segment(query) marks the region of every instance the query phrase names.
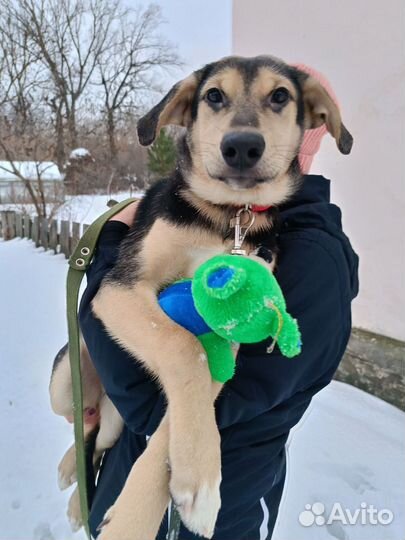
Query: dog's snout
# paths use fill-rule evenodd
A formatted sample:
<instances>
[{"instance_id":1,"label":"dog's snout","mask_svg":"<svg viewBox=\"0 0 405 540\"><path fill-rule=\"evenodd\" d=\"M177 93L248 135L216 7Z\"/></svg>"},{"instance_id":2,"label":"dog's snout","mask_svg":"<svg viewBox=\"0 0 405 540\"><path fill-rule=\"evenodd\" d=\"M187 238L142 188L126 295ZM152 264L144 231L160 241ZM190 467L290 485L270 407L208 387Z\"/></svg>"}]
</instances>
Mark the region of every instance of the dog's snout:
<instances>
[{"instance_id":1,"label":"dog's snout","mask_svg":"<svg viewBox=\"0 0 405 540\"><path fill-rule=\"evenodd\" d=\"M262 135L258 133L246 132L231 132L224 136L221 143L221 150L224 160L230 167L239 169L241 170L253 167L260 159L263 154L265 147L265 141Z\"/></svg>"}]
</instances>

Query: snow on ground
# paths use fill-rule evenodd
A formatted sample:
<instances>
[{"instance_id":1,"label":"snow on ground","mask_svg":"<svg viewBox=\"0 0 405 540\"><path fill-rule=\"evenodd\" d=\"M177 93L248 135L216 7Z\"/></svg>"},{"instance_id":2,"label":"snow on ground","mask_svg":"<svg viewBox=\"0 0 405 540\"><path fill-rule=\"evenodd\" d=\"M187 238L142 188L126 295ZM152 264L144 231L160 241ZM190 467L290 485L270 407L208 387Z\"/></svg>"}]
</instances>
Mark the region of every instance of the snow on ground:
<instances>
[{"instance_id":1,"label":"snow on ground","mask_svg":"<svg viewBox=\"0 0 405 540\"><path fill-rule=\"evenodd\" d=\"M273 540L404 540L405 527L405 413L377 398L343 383L333 382L314 398L307 413L291 434L288 445L288 475L280 513ZM307 504L322 503L326 511L319 517L328 518L334 504L340 502L344 515L337 509L336 517L342 517L328 524L302 526L298 519ZM356 510L362 510L362 504L366 506L364 515L372 505L380 511L388 508L394 515L390 525L374 524L368 518L365 525L361 524L361 513L357 525L350 525L345 508L354 514ZM300 516L303 521L309 514Z\"/></svg>"},{"instance_id":2,"label":"snow on ground","mask_svg":"<svg viewBox=\"0 0 405 540\"><path fill-rule=\"evenodd\" d=\"M8 242L0 242L0 295L2 310L2 322L0 326L0 356L2 375L0 379L0 420L2 427L0 453L0 540L84 540L84 533L71 534L65 514L69 493L58 491L56 470L59 459L72 441L72 427L52 413L49 406L48 385L53 356L66 339L64 304L64 289L67 265L64 257L37 249L27 240L16 239ZM403 540L405 500L404 484L405 472L405 439L404 428L405 414L390 405L350 386L334 382L314 399L309 411L291 436L288 448L289 471L280 514L273 540ZM328 525L321 521L328 516L334 502L353 512L364 504L392 511L395 517L390 525L345 525L338 521ZM317 516L320 525L305 526L299 524L298 518L308 524L315 516L304 509L306 504L323 503L326 512ZM318 504L315 508L319 512L323 508Z\"/></svg>"},{"instance_id":3,"label":"snow on ground","mask_svg":"<svg viewBox=\"0 0 405 540\"><path fill-rule=\"evenodd\" d=\"M69 494L58 491L56 466L64 452L72 442L72 428L65 421L52 413L49 402L48 387L52 360L56 352L66 341L64 289L66 273L66 261L63 255L57 255L34 248L33 242L17 239L9 242L0 242L0 298L2 309L2 322L0 326L0 422L2 426L2 434L0 446L0 540L67 540L73 538L65 516ZM78 540L85 537L77 535Z\"/></svg>"}]
</instances>

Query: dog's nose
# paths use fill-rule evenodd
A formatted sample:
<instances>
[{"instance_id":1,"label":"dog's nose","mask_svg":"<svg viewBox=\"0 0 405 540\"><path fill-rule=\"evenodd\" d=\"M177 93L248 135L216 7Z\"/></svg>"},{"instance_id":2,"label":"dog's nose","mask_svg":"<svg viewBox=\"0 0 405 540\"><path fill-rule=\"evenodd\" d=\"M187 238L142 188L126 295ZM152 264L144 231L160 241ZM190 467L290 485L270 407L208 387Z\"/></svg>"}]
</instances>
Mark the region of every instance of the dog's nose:
<instances>
[{"instance_id":1,"label":"dog's nose","mask_svg":"<svg viewBox=\"0 0 405 540\"><path fill-rule=\"evenodd\" d=\"M231 132L224 136L221 143L221 152L226 163L233 168L237 168L241 170L253 167L260 159L263 154L265 147L265 141L262 135L258 133L246 132Z\"/></svg>"}]
</instances>

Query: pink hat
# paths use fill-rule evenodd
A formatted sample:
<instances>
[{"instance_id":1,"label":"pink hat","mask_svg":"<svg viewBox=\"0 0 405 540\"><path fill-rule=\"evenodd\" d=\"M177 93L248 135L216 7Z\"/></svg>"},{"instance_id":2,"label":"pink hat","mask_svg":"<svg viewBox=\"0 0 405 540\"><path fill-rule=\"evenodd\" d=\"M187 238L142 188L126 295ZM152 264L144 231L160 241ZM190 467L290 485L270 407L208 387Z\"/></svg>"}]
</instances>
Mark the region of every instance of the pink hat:
<instances>
[{"instance_id":1,"label":"pink hat","mask_svg":"<svg viewBox=\"0 0 405 540\"><path fill-rule=\"evenodd\" d=\"M299 158L300 167L303 174L307 174L311 167L314 156L318 152L323 136L327 133L327 129L325 125L320 126L320 127L312 129L308 129L305 131L298 158ZM317 71L315 69L304 64L290 64L299 70L304 72L311 76L319 82L327 92L338 107L339 107L339 102L329 82L324 75Z\"/></svg>"}]
</instances>

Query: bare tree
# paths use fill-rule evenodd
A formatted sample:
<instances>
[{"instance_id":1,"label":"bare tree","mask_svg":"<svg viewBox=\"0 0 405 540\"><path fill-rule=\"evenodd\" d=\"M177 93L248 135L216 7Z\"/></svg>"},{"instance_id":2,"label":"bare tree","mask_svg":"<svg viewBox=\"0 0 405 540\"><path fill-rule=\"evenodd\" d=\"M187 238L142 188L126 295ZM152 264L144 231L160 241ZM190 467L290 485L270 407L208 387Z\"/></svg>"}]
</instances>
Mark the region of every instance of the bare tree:
<instances>
[{"instance_id":1,"label":"bare tree","mask_svg":"<svg viewBox=\"0 0 405 540\"><path fill-rule=\"evenodd\" d=\"M85 90L94 71L98 57L109 44L111 26L116 17L119 4L118 0L2 0L4 7L19 28L19 34L28 37L27 47L33 49L41 63L48 69L53 85L53 95L47 99L56 117L57 134L59 135L57 160L60 167L66 156L62 137L61 118L62 114L66 120L70 149L78 146L76 116L79 101Z\"/></svg>"},{"instance_id":2,"label":"bare tree","mask_svg":"<svg viewBox=\"0 0 405 540\"><path fill-rule=\"evenodd\" d=\"M55 161L64 177L72 181L71 191L75 193L84 188L88 190L107 185L110 180L116 185L130 181L142 185L147 179L144 154L138 150L134 134L133 125L150 91L161 91L157 78L163 71L181 64L176 51L158 32L162 21L160 9L155 5L144 8L133 9L125 6L125 0L0 0L0 158L15 164L28 159L36 161ZM71 151L79 147L88 148L95 160L69 172L67 165ZM41 195L41 177L35 185L26 186L38 214L45 215L45 190ZM30 182L27 178L23 179L20 168L16 165L13 172L24 182Z\"/></svg>"},{"instance_id":3,"label":"bare tree","mask_svg":"<svg viewBox=\"0 0 405 540\"><path fill-rule=\"evenodd\" d=\"M17 113L19 112L23 113L28 110L28 102L32 95L40 87L45 75L38 62L38 58L29 46L29 40L27 35L23 33L19 33L15 20L8 15L4 17L4 11L0 21L0 107L3 112L6 106L12 109ZM0 2L0 10L5 7Z\"/></svg>"},{"instance_id":4,"label":"bare tree","mask_svg":"<svg viewBox=\"0 0 405 540\"><path fill-rule=\"evenodd\" d=\"M125 12L120 14L114 37L103 53L98 56L96 61L99 78L95 82L103 88L103 111L105 115L111 162L116 166L118 154L116 135L117 125L125 111L129 109L133 111L140 106L142 93L153 90L160 91L160 87L154 83L157 68L162 69L181 65L180 59L172 45L162 38L157 32L163 21L159 6L152 4L148 8L135 10L129 18Z\"/></svg>"},{"instance_id":5,"label":"bare tree","mask_svg":"<svg viewBox=\"0 0 405 540\"><path fill-rule=\"evenodd\" d=\"M52 137L43 112L41 102L41 86L44 81L45 73L35 53L28 45L29 39L26 33L20 33L14 19L7 15L1 19L0 34L0 153L7 162L7 167L0 165L1 172L14 175L27 193L38 215L46 217L53 211L54 202L60 203L61 197L50 197L49 189L44 180L47 175L48 166L43 163L49 160L53 152L52 147ZM21 190L17 188L14 193L14 203L22 198ZM29 166L21 167L21 160L31 159Z\"/></svg>"}]
</instances>

